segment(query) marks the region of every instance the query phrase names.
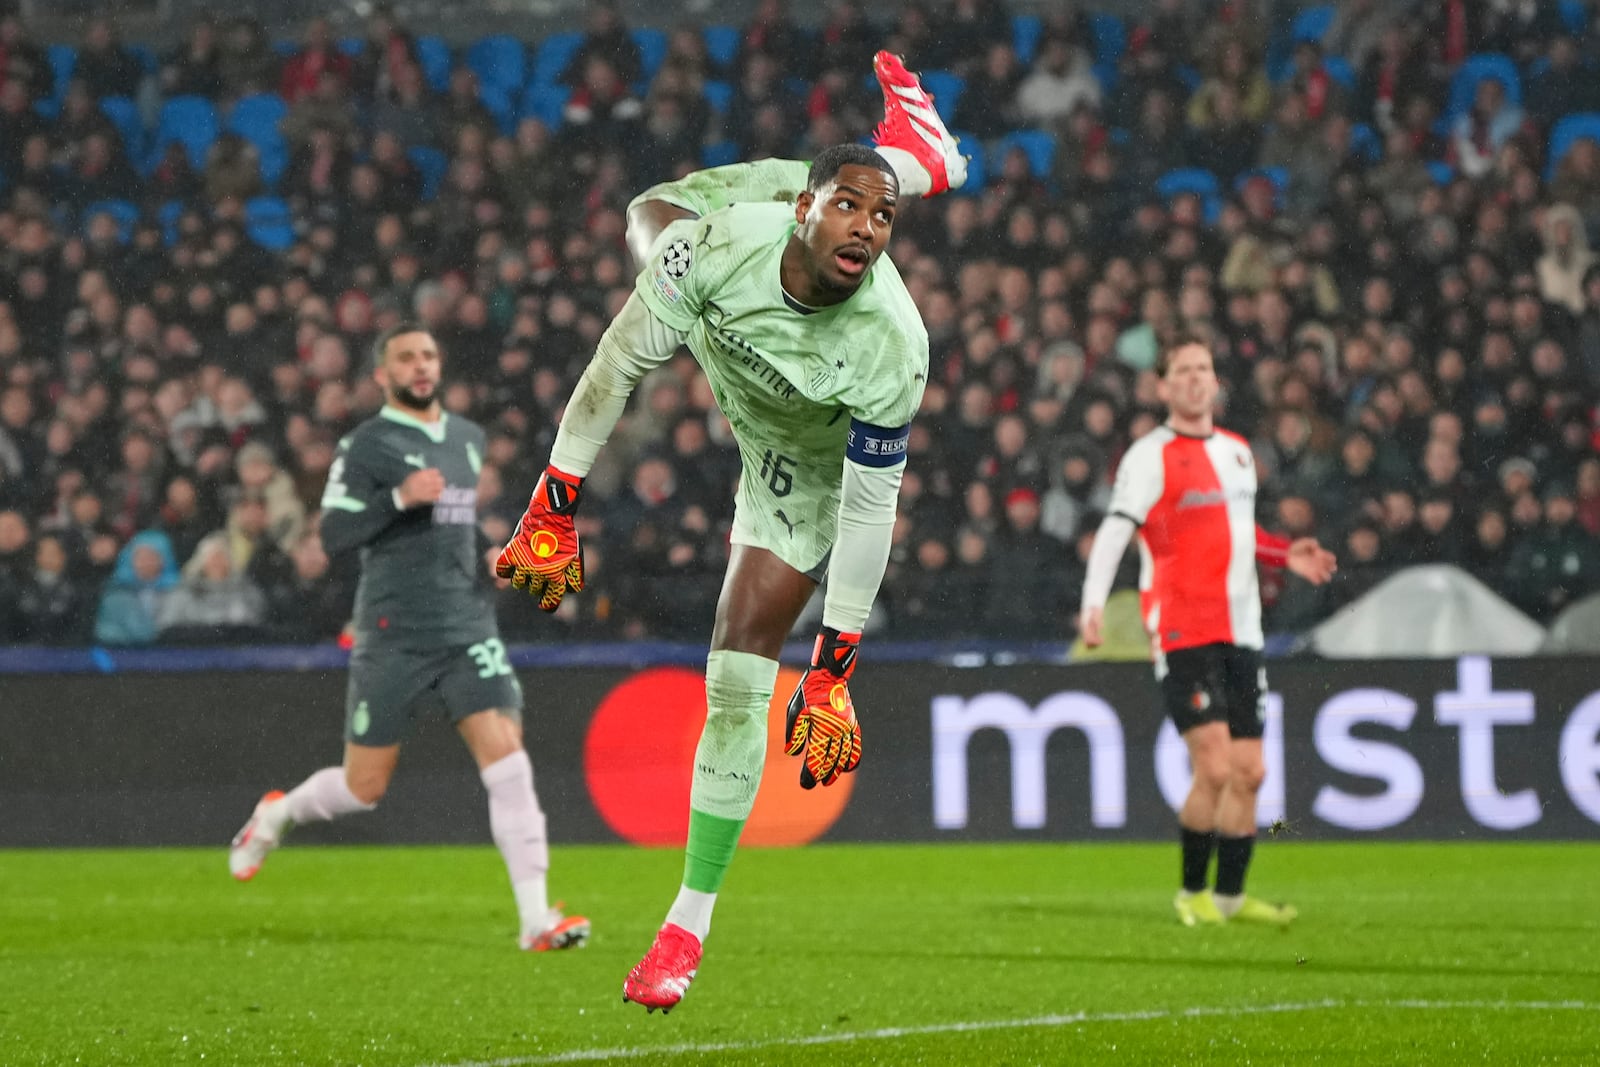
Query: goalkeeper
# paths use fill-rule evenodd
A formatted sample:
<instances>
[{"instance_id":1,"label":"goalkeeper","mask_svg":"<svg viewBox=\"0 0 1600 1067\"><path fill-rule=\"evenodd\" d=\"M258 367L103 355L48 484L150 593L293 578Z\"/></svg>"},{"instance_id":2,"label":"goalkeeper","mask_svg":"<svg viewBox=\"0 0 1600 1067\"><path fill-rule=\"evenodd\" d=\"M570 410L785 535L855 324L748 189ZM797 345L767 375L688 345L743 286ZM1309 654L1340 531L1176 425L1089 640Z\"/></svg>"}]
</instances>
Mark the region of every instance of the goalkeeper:
<instances>
[{"instance_id":1,"label":"goalkeeper","mask_svg":"<svg viewBox=\"0 0 1600 1067\"><path fill-rule=\"evenodd\" d=\"M717 895L758 790L766 746L766 722L784 641L826 571L829 585L810 667L789 703L785 738L788 754L800 756L802 786L831 785L861 759L860 734L848 690L862 631L886 567L911 418L920 405L928 367L928 340L918 312L892 262L882 259L902 198L941 192L964 181L966 165L915 78L885 52L874 61L888 113L877 134L879 149L849 144L826 149L810 166L778 160L720 168L649 190L629 206L629 244L642 269L635 291L602 338L565 411L549 462L516 533L498 560L497 571L553 611L567 592L582 589L582 558L572 522L584 479L639 380L688 343L739 443L743 469L737 492L730 562L716 611L707 666L707 720L695 756L684 880L651 949L626 978L623 997L652 1009L675 1007L695 975Z\"/></svg>"}]
</instances>

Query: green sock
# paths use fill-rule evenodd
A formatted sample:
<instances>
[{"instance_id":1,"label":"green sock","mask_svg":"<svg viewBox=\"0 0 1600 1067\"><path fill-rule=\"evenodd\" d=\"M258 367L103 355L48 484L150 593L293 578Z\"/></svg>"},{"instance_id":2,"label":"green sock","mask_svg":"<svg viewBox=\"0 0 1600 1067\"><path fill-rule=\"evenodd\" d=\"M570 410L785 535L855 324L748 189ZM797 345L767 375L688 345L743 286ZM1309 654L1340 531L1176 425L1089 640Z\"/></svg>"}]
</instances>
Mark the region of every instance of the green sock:
<instances>
[{"instance_id":1,"label":"green sock","mask_svg":"<svg viewBox=\"0 0 1600 1067\"><path fill-rule=\"evenodd\" d=\"M688 840L682 885L697 892L714 893L718 891L734 854L745 821L728 819L691 809Z\"/></svg>"},{"instance_id":2,"label":"green sock","mask_svg":"<svg viewBox=\"0 0 1600 1067\"><path fill-rule=\"evenodd\" d=\"M779 668L777 661L742 652L719 650L709 654L707 666L707 720L696 752L691 797L691 812L683 885L698 892L717 893L731 861L743 826L752 809L765 760L768 709Z\"/></svg>"}]
</instances>

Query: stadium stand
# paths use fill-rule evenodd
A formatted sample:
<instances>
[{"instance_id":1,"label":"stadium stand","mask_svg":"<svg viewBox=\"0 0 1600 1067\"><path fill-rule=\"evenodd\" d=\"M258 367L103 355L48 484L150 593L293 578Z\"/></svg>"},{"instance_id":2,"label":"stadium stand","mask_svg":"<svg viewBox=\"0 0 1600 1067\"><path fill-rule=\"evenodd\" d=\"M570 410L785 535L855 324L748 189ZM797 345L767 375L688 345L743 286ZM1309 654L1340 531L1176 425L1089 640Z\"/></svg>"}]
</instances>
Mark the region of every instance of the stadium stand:
<instances>
[{"instance_id":1,"label":"stadium stand","mask_svg":"<svg viewBox=\"0 0 1600 1067\"><path fill-rule=\"evenodd\" d=\"M1015 14L990 34L883 23L866 43L902 41L949 117L960 104L996 126L967 140L972 176L963 194L909 207L898 224L893 254L928 323L933 361L877 627L896 636L1069 637L1087 547L1122 450L1160 417L1151 364L1161 340L1183 325L1211 337L1227 387L1223 424L1251 440L1263 480L1262 524L1334 545L1344 566L1326 590L1273 578L1266 587L1271 628L1305 632L1402 567L1451 562L1542 623L1600 586L1600 473L1594 413L1600 390L1600 97L1592 78L1551 86L1552 52L1576 50L1579 72L1600 58L1581 5L1565 4L1553 30L1491 12L1458 41L1424 12L1352 27L1331 6L1308 8L1278 35L1172 4L1124 18ZM400 33L382 50L360 35L339 42L351 65L290 104L278 96L277 67L297 51L267 46L216 69L213 92L160 95L172 63L135 48L142 92L73 105L82 65L75 45L27 45L49 60L40 78L0 65L0 628L9 642L88 643L115 576L119 610L163 596L166 567L139 578L131 546L162 543L179 571L204 535L225 531L240 570L277 613L264 625L287 640L333 640L331 623L311 633L289 606L311 581L348 593L349 566L319 557L315 516L334 441L375 407L364 349L382 325L413 315L437 332L447 356L447 405L490 429L480 506L491 541L506 536L548 451L557 412L634 275L620 240L626 203L639 189L692 168L769 154L804 157L826 143L867 137L878 114L843 46L793 48L804 27L704 26L702 55L654 27L630 28L645 74L637 83L571 70L573 57L615 58L583 32L459 41ZM551 621L508 597L503 630L537 640L700 637L722 571L738 455L690 362L654 374L592 477L583 515L594 554L590 587ZM1034 99L1071 99L1063 118L1028 127L1014 116L1019 89L1032 77ZM1057 38L1070 45L1063 75L1034 65ZM1317 65L1294 50L1307 40L1330 50ZM420 94L396 95L420 71Z\"/></svg>"}]
</instances>

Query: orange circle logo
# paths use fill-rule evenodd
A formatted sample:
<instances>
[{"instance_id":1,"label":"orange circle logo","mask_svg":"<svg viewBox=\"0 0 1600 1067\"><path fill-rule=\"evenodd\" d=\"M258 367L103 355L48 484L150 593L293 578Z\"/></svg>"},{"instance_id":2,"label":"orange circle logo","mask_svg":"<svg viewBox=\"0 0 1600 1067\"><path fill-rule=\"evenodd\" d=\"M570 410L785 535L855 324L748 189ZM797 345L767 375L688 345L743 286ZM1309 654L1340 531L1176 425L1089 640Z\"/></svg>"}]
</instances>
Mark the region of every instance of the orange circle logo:
<instances>
[{"instance_id":1,"label":"orange circle logo","mask_svg":"<svg viewBox=\"0 0 1600 1067\"><path fill-rule=\"evenodd\" d=\"M542 559L546 559L554 555L559 546L559 542L554 534L546 530L539 530L534 533L530 540L530 545L534 554Z\"/></svg>"},{"instance_id":2,"label":"orange circle logo","mask_svg":"<svg viewBox=\"0 0 1600 1067\"><path fill-rule=\"evenodd\" d=\"M635 844L680 847L686 842L694 755L706 715L704 673L683 668L663 667L641 671L617 686L602 700L590 724L584 751L585 776L596 808L615 834ZM783 753L787 700L800 681L801 671L782 669L768 711L767 749L762 781L740 844L757 847L802 845L818 838L838 820L850 798L854 779L847 774L828 787L804 791L799 784L800 761Z\"/></svg>"}]
</instances>

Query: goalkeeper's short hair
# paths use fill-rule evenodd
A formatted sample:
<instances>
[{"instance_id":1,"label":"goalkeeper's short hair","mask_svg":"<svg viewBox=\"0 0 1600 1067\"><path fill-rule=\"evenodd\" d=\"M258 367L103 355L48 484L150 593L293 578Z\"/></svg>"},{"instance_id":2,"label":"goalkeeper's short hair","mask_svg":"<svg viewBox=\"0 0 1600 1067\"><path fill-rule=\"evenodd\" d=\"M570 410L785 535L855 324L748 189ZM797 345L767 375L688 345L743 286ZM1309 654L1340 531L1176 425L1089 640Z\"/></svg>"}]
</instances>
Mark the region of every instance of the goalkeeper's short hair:
<instances>
[{"instance_id":1,"label":"goalkeeper's short hair","mask_svg":"<svg viewBox=\"0 0 1600 1067\"><path fill-rule=\"evenodd\" d=\"M814 194L835 179L840 169L846 166L864 166L878 169L891 177L898 192L898 178L889 162L873 148L862 144L847 143L827 147L813 160L807 177L806 190Z\"/></svg>"}]
</instances>

